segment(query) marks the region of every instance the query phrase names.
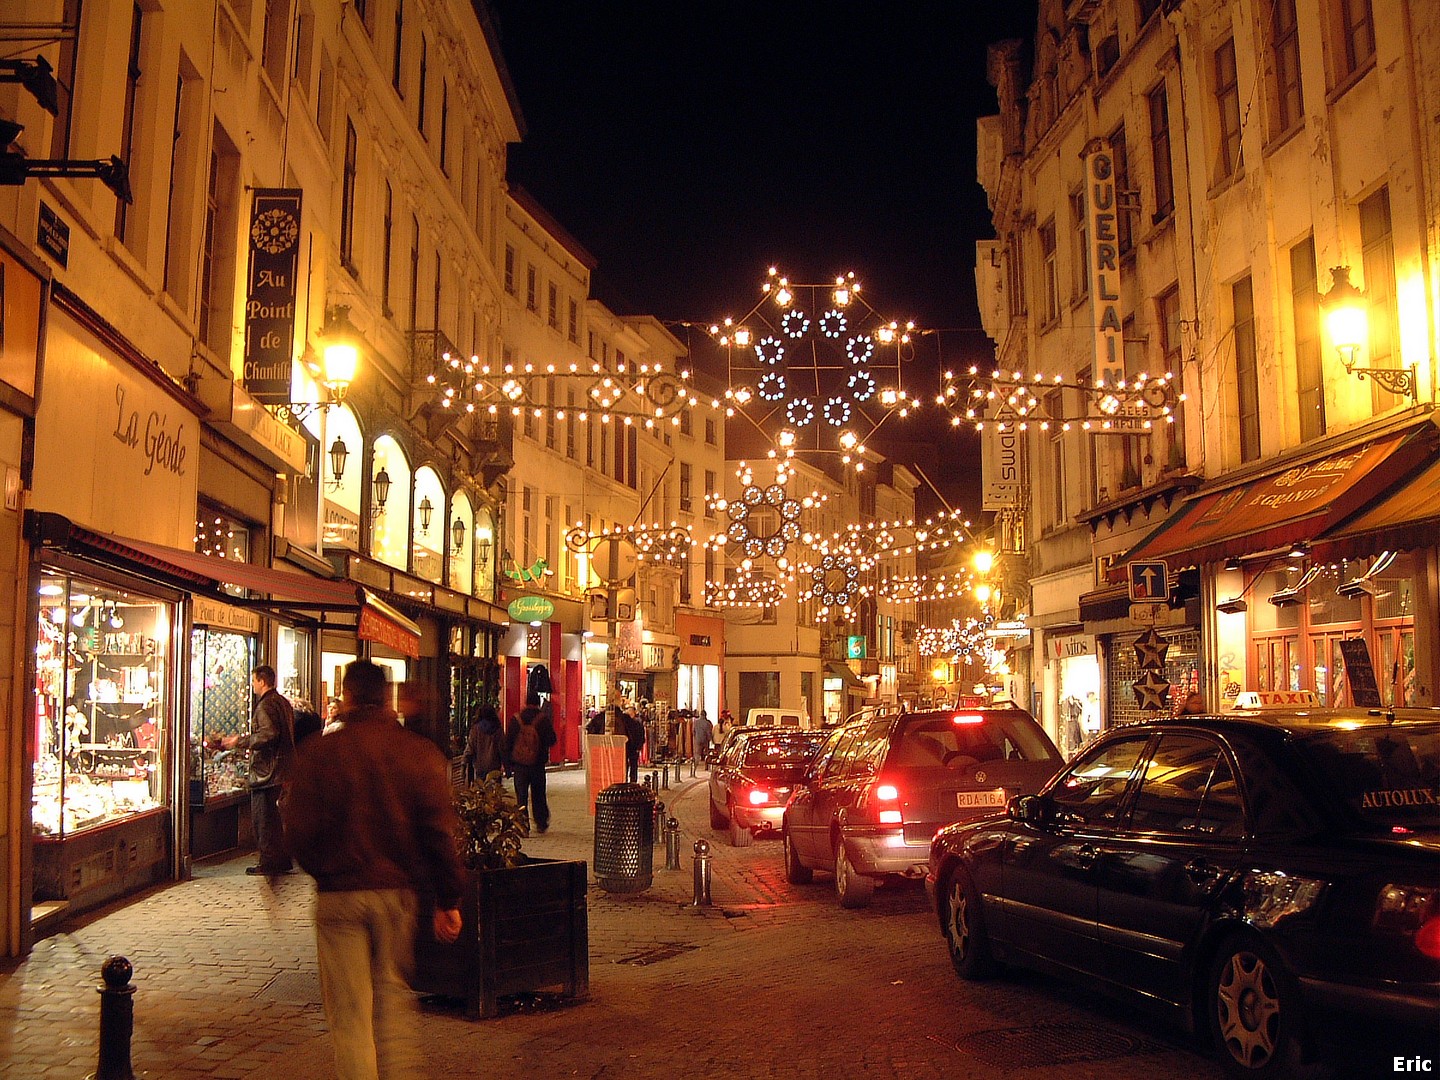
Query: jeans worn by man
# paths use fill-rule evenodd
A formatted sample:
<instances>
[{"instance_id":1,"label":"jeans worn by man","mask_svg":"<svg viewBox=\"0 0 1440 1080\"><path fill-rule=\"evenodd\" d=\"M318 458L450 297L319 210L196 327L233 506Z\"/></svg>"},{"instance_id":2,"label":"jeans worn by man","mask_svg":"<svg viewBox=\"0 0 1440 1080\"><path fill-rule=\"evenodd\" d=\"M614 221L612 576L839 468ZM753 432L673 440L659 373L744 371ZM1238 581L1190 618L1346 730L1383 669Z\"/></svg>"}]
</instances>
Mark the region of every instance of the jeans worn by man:
<instances>
[{"instance_id":1,"label":"jeans worn by man","mask_svg":"<svg viewBox=\"0 0 1440 1080\"><path fill-rule=\"evenodd\" d=\"M413 996L405 980L411 967L418 892L435 897L434 934L439 941L454 942L460 930L459 897L464 877L455 842L457 826L445 760L430 740L401 726L387 705L389 690L384 669L366 660L349 664L342 679L341 726L336 730L301 746L283 811L287 836L296 860L317 881L316 940L322 995L340 1080L399 1080L421 1076Z\"/></svg>"}]
</instances>

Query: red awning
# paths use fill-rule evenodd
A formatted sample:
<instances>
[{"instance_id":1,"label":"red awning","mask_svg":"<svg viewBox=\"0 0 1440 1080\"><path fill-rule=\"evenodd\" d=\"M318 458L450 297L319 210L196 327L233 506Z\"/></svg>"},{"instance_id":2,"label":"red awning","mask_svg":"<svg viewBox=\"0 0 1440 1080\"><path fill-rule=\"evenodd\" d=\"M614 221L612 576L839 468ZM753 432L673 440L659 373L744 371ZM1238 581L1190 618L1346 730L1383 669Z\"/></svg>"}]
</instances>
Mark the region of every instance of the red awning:
<instances>
[{"instance_id":1,"label":"red awning","mask_svg":"<svg viewBox=\"0 0 1440 1080\"><path fill-rule=\"evenodd\" d=\"M1124 580L1126 562L1166 559L1173 569L1276 549L1300 541L1314 541L1428 461L1433 453L1433 440L1412 428L1256 477L1247 482L1191 497L1176 513L1129 552L1109 573L1109 581Z\"/></svg>"},{"instance_id":2,"label":"red awning","mask_svg":"<svg viewBox=\"0 0 1440 1080\"><path fill-rule=\"evenodd\" d=\"M412 658L420 656L420 627L392 606L367 591L364 595L364 606L360 609L356 632L358 638L378 642L389 646Z\"/></svg>"},{"instance_id":3,"label":"red awning","mask_svg":"<svg viewBox=\"0 0 1440 1080\"><path fill-rule=\"evenodd\" d=\"M1361 512L1323 534L1317 544L1317 555L1327 559L1375 554L1382 549L1404 550L1433 545L1440 534L1440 459L1417 476Z\"/></svg>"}]
</instances>

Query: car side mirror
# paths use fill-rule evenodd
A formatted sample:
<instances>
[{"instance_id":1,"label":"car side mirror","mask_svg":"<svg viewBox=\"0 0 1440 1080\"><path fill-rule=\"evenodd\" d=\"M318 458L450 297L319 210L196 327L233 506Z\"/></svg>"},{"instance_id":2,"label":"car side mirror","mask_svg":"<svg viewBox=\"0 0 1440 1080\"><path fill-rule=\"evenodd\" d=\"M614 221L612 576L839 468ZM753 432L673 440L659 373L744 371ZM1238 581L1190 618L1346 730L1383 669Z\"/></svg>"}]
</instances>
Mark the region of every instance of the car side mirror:
<instances>
[{"instance_id":1,"label":"car side mirror","mask_svg":"<svg viewBox=\"0 0 1440 1080\"><path fill-rule=\"evenodd\" d=\"M1012 797L1007 803L1006 812L1009 820L1032 825L1042 825L1050 818L1050 806L1048 800L1039 795L1027 794Z\"/></svg>"}]
</instances>

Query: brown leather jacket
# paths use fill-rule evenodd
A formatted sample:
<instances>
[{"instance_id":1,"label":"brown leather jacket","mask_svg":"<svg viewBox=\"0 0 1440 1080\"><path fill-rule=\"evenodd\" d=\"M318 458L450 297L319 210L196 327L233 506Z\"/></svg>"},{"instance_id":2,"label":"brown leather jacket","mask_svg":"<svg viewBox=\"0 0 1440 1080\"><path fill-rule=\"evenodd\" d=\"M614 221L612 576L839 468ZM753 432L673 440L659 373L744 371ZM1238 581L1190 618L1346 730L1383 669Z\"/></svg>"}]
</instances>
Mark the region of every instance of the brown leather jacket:
<instances>
[{"instance_id":1,"label":"brown leather jacket","mask_svg":"<svg viewBox=\"0 0 1440 1080\"><path fill-rule=\"evenodd\" d=\"M285 832L292 854L322 892L404 888L433 894L440 908L453 908L459 900L464 873L456 845L457 823L445 759L428 739L401 726L387 707L358 707L341 711L339 730L306 741L298 751L287 797L282 804Z\"/></svg>"}]
</instances>

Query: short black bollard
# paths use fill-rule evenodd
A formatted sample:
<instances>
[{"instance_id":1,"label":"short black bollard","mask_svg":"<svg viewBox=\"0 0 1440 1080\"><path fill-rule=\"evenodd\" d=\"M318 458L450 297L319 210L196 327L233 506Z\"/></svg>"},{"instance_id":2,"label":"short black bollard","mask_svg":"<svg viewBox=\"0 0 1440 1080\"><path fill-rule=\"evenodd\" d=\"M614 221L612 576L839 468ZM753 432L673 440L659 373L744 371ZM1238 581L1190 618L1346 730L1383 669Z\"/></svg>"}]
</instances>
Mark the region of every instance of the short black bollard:
<instances>
[{"instance_id":1,"label":"short black bollard","mask_svg":"<svg viewBox=\"0 0 1440 1080\"><path fill-rule=\"evenodd\" d=\"M690 767L689 774L690 778L696 778L697 774L697 757L692 757L690 761Z\"/></svg>"},{"instance_id":2,"label":"short black bollard","mask_svg":"<svg viewBox=\"0 0 1440 1080\"><path fill-rule=\"evenodd\" d=\"M133 975L133 966L127 958L116 955L109 958L102 964L101 973L104 984L96 989L101 996L99 1046L97 1070L87 1080L135 1080L131 1062L131 1040L133 1029L133 1003L134 987L128 985Z\"/></svg>"},{"instance_id":3,"label":"short black bollard","mask_svg":"<svg viewBox=\"0 0 1440 1080\"><path fill-rule=\"evenodd\" d=\"M661 785L662 789L668 790L670 786L669 777L669 763L662 763L660 772L661 778Z\"/></svg>"},{"instance_id":4,"label":"short black bollard","mask_svg":"<svg viewBox=\"0 0 1440 1080\"><path fill-rule=\"evenodd\" d=\"M709 842L702 838L694 842L694 893L691 907L711 906L711 859Z\"/></svg>"},{"instance_id":5,"label":"short black bollard","mask_svg":"<svg viewBox=\"0 0 1440 1080\"><path fill-rule=\"evenodd\" d=\"M643 786L653 792L655 789L653 774L647 773L643 775L642 782Z\"/></svg>"},{"instance_id":6,"label":"short black bollard","mask_svg":"<svg viewBox=\"0 0 1440 1080\"><path fill-rule=\"evenodd\" d=\"M680 870L680 829L678 820L674 817L669 817L665 823L666 853L666 870Z\"/></svg>"},{"instance_id":7,"label":"short black bollard","mask_svg":"<svg viewBox=\"0 0 1440 1080\"><path fill-rule=\"evenodd\" d=\"M662 843L662 830L665 819L665 803L657 799L653 806L652 831L653 842L657 844Z\"/></svg>"}]
</instances>

